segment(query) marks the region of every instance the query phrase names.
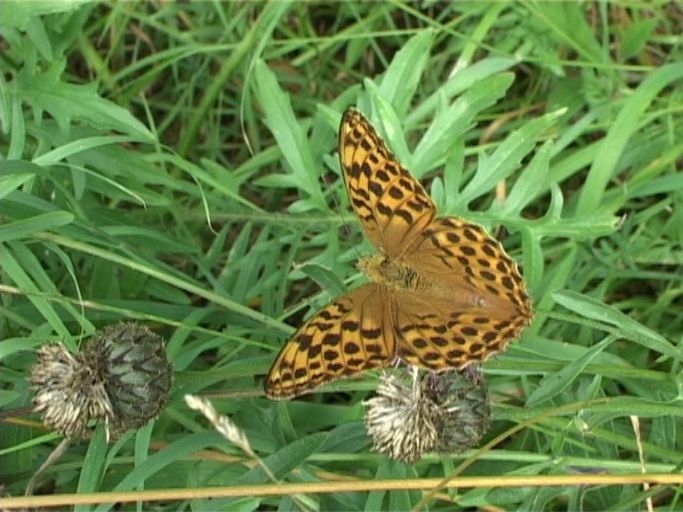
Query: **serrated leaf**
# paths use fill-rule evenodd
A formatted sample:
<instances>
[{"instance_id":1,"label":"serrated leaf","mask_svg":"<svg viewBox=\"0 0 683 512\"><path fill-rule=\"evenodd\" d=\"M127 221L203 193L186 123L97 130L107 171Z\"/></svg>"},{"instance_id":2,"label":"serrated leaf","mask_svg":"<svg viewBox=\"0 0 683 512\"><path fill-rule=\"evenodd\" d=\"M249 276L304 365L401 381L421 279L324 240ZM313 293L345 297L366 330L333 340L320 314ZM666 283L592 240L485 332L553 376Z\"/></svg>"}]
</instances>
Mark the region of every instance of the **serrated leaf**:
<instances>
[{"instance_id":1,"label":"serrated leaf","mask_svg":"<svg viewBox=\"0 0 683 512\"><path fill-rule=\"evenodd\" d=\"M481 160L477 172L463 190L459 199L461 207L466 206L469 202L490 190L499 182L511 174L518 166L520 162L533 148L538 137L561 117L565 109L542 116L527 123L521 128L513 132L501 143L490 157Z\"/></svg>"},{"instance_id":2,"label":"serrated leaf","mask_svg":"<svg viewBox=\"0 0 683 512\"><path fill-rule=\"evenodd\" d=\"M446 109L439 109L436 115L415 150L413 155L411 172L419 179L426 172L433 168L444 159L446 154L456 139L469 128L475 117L484 109L493 104L502 96L512 83L514 76L510 73L504 73L486 80L480 87L470 89Z\"/></svg>"},{"instance_id":3,"label":"serrated leaf","mask_svg":"<svg viewBox=\"0 0 683 512\"><path fill-rule=\"evenodd\" d=\"M530 202L535 199L536 195L544 188L549 169L549 163L552 152L552 142L548 141L538 149L531 162L528 165L515 184L501 209L501 215L505 217L515 212L519 212Z\"/></svg>"},{"instance_id":4,"label":"serrated leaf","mask_svg":"<svg viewBox=\"0 0 683 512\"><path fill-rule=\"evenodd\" d=\"M62 59L52 64L48 70L43 73L31 71L26 66L18 75L14 87L16 93L25 99L40 117L44 110L54 117L63 132L67 132L71 124L76 121L81 122L104 131L115 130L143 141L152 142L155 138L152 133L129 112L110 101L103 98L97 94L97 85L93 83L85 85L76 85L63 82L61 78L65 63Z\"/></svg>"},{"instance_id":5,"label":"serrated leaf","mask_svg":"<svg viewBox=\"0 0 683 512\"><path fill-rule=\"evenodd\" d=\"M254 68L254 74L256 86L256 95L264 110L265 116L264 121L275 138L284 158L288 165L297 188L304 191L314 201L319 211L326 211L327 207L318 182L317 168L305 133L294 114L289 97L280 87L273 72L269 69L265 62L258 60Z\"/></svg>"}]
</instances>

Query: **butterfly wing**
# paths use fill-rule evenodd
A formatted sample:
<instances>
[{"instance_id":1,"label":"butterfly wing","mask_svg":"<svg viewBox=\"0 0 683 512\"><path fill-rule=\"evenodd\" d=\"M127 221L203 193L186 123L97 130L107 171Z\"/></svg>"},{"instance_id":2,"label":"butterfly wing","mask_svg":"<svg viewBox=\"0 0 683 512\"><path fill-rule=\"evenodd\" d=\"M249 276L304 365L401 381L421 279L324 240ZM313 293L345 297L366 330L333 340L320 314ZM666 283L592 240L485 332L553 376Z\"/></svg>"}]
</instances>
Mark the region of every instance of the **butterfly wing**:
<instances>
[{"instance_id":1,"label":"butterfly wing","mask_svg":"<svg viewBox=\"0 0 683 512\"><path fill-rule=\"evenodd\" d=\"M531 302L516 264L506 253L500 244L492 238L479 226L454 218L438 218L422 233L420 241L404 259L425 281L439 284L439 289L428 296L411 290L402 290L397 298L396 335L399 345L399 356L409 363L436 369L451 367L460 368L473 361L482 361L495 353L502 351L511 340L518 338L522 329L531 323L532 315Z\"/></svg>"},{"instance_id":2,"label":"butterfly wing","mask_svg":"<svg viewBox=\"0 0 683 512\"><path fill-rule=\"evenodd\" d=\"M395 325L395 334L398 344L398 356L407 363L416 366L426 367L436 371L454 368L462 368L473 362L482 362L494 354L505 350L508 343L518 337L522 329L529 324L530 317L500 315L485 308L470 308L466 310L454 310L451 302L446 300L426 299L422 296L410 292L400 291L405 296L397 298L398 310Z\"/></svg>"},{"instance_id":3,"label":"butterfly wing","mask_svg":"<svg viewBox=\"0 0 683 512\"><path fill-rule=\"evenodd\" d=\"M388 295L386 289L376 284L366 284L338 298L311 317L282 348L266 377L265 390L267 397L277 399L290 398L304 393L324 383L369 369L390 366L396 358L396 345L391 322L394 303Z\"/></svg>"},{"instance_id":4,"label":"butterfly wing","mask_svg":"<svg viewBox=\"0 0 683 512\"><path fill-rule=\"evenodd\" d=\"M429 226L435 216L435 206L424 189L397 160L366 118L354 109L349 109L343 115L339 133L339 148L340 162L348 195L353 208L371 242L389 257L396 257L408 251L421 232Z\"/></svg>"},{"instance_id":5,"label":"butterfly wing","mask_svg":"<svg viewBox=\"0 0 683 512\"><path fill-rule=\"evenodd\" d=\"M502 310L501 315L531 317L531 305L523 279L514 260L508 256L503 247L480 226L466 222L459 218L436 218L431 225L421 233L420 240L404 259L408 265L433 282L437 282L450 289L471 290L479 296L477 303L487 309Z\"/></svg>"}]
</instances>

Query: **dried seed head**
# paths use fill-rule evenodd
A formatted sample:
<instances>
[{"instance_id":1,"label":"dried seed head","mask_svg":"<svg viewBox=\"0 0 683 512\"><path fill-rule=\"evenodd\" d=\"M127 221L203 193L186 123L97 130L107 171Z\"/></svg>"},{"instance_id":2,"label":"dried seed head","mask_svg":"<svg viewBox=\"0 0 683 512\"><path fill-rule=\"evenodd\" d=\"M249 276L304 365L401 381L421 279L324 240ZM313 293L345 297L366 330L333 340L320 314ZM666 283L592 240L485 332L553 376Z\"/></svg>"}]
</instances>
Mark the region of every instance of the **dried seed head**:
<instances>
[{"instance_id":1,"label":"dried seed head","mask_svg":"<svg viewBox=\"0 0 683 512\"><path fill-rule=\"evenodd\" d=\"M437 428L435 420L438 416L436 403L424 395L422 386L415 373L411 377L402 371L396 375L384 373L377 388L377 396L363 403L366 407L365 422L369 434L372 438L374 449L394 459L412 463L420 459L424 453L433 449L437 440Z\"/></svg>"},{"instance_id":2,"label":"dried seed head","mask_svg":"<svg viewBox=\"0 0 683 512\"><path fill-rule=\"evenodd\" d=\"M82 354L71 354L62 343L41 346L38 352L38 362L33 366L30 381L36 391L34 399L34 411L42 414L43 423L67 437L83 437L89 421L95 418L109 418L113 413L112 406L104 389L103 378L96 370L85 363Z\"/></svg>"},{"instance_id":3,"label":"dried seed head","mask_svg":"<svg viewBox=\"0 0 683 512\"><path fill-rule=\"evenodd\" d=\"M123 323L106 328L92 337L80 354L72 354L61 344L43 346L38 353L38 361L32 371L31 382L36 392L34 411L42 413L45 424L68 437L84 437L89 420L105 421L108 439L118 437L128 430L137 429L158 414L168 398L172 375L172 369L165 355L163 340L147 328L136 323Z\"/></svg>"},{"instance_id":4,"label":"dried seed head","mask_svg":"<svg viewBox=\"0 0 683 512\"><path fill-rule=\"evenodd\" d=\"M428 451L459 453L476 445L488 428L490 419L490 407L485 383L480 376L474 376L468 371L451 371L436 373L428 372L420 378L417 370L413 369L412 375L400 369L392 374L384 373L380 378L376 396L364 402L366 408L365 421L368 432L372 439L374 449L394 459L412 463L418 461Z\"/></svg>"}]
</instances>

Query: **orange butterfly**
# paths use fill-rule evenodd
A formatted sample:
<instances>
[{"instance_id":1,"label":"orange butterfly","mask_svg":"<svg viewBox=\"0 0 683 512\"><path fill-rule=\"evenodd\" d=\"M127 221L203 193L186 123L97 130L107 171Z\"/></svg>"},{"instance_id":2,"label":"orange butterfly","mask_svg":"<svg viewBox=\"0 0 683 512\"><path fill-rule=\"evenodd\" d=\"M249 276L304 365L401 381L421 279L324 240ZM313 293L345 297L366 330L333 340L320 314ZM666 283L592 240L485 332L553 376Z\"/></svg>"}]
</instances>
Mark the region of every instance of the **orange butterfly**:
<instances>
[{"instance_id":1,"label":"orange butterfly","mask_svg":"<svg viewBox=\"0 0 683 512\"><path fill-rule=\"evenodd\" d=\"M505 348L532 320L531 303L516 264L505 252L501 245L478 226L453 217L436 218L435 206L424 189L397 160L366 118L353 108L343 114L339 135L339 155L347 192L353 209L373 245L379 249L379 254L359 259L358 268L372 281L339 297L312 316L281 349L265 380L265 392L271 398L290 398L311 390L321 384L369 369L392 366L399 358L409 364L437 371L463 367L473 362L482 361Z\"/></svg>"}]
</instances>

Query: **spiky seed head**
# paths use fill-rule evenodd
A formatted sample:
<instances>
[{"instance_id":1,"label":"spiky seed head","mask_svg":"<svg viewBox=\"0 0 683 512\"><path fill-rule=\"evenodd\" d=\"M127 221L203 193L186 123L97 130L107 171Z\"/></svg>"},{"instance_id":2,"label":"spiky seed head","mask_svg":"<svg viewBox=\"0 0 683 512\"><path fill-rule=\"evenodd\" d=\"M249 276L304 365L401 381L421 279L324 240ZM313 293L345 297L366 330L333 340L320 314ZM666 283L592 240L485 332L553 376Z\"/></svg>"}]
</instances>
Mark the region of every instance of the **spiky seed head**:
<instances>
[{"instance_id":1,"label":"spiky seed head","mask_svg":"<svg viewBox=\"0 0 683 512\"><path fill-rule=\"evenodd\" d=\"M36 392L34 400L34 410L42 414L44 423L67 437L83 437L91 420L104 421L108 439L115 439L126 431L139 428L159 413L167 401L171 386L172 368L166 356L163 340L146 327L135 323L121 323L104 329L92 337L79 354L71 354L62 343L43 346L38 352L38 361L33 367L30 381Z\"/></svg>"},{"instance_id":2,"label":"spiky seed head","mask_svg":"<svg viewBox=\"0 0 683 512\"><path fill-rule=\"evenodd\" d=\"M490 404L486 385L482 376L469 370L419 374L415 367L411 373L401 369L383 373L377 388L376 396L364 402L366 428L373 441L374 449L394 459L410 463L418 461L429 451L460 453L476 445L488 429L490 422Z\"/></svg>"},{"instance_id":3,"label":"spiky seed head","mask_svg":"<svg viewBox=\"0 0 683 512\"><path fill-rule=\"evenodd\" d=\"M366 409L365 418L366 428L373 441L374 449L394 459L410 463L416 462L427 452L433 449L437 440L437 421L436 405L430 398L425 396L420 382L414 373L410 378L405 372L401 371L394 374L385 373L381 376L375 397L363 402Z\"/></svg>"}]
</instances>

